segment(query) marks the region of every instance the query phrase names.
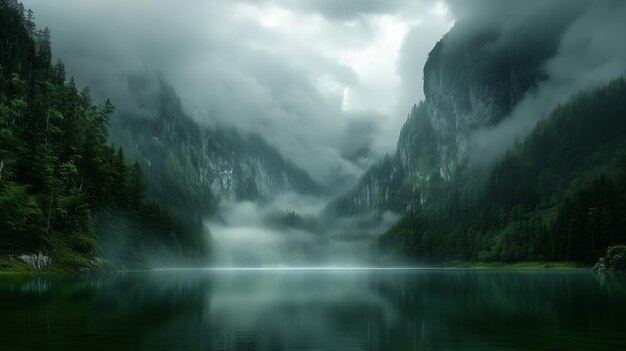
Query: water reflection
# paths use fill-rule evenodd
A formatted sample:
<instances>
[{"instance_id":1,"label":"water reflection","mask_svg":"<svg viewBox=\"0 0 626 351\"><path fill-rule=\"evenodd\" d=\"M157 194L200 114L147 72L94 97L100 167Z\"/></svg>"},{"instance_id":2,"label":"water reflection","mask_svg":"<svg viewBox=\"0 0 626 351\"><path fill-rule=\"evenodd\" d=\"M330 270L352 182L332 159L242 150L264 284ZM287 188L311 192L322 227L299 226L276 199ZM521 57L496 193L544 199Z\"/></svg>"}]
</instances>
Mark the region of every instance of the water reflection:
<instances>
[{"instance_id":1,"label":"water reflection","mask_svg":"<svg viewBox=\"0 0 626 351\"><path fill-rule=\"evenodd\" d=\"M361 350L520 349L623 349L626 345L624 317L626 310L626 278L621 275L597 275L588 271L513 271L418 270L404 271L167 271L87 276L0 276L0 349L119 350L157 349L210 350Z\"/></svg>"}]
</instances>

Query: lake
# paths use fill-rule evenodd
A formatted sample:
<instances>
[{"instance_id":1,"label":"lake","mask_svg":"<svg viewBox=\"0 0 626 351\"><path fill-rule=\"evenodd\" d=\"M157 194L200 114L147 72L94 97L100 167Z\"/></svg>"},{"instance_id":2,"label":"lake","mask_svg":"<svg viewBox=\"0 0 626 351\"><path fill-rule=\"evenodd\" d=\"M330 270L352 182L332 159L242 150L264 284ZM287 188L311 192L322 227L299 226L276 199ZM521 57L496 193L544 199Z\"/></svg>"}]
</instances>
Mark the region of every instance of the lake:
<instances>
[{"instance_id":1,"label":"lake","mask_svg":"<svg viewBox=\"0 0 626 351\"><path fill-rule=\"evenodd\" d=\"M86 275L0 275L0 350L395 350L589 350L593 349L626 350L626 275L600 274L587 270L497 270L417 269L410 270L179 270Z\"/></svg>"}]
</instances>

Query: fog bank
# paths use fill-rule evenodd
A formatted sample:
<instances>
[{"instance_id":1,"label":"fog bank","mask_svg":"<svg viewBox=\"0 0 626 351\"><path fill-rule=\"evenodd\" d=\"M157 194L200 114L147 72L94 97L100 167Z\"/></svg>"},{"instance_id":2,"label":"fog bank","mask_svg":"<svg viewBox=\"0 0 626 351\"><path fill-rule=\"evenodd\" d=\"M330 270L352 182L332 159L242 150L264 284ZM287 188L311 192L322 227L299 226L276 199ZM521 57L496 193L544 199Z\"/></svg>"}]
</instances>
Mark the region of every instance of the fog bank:
<instances>
[{"instance_id":1,"label":"fog bank","mask_svg":"<svg viewBox=\"0 0 626 351\"><path fill-rule=\"evenodd\" d=\"M206 224L211 233L212 266L219 267L285 267L336 266L350 267L371 265L370 251L376 237L390 227L398 219L398 215L389 212L381 216L335 219L323 219L317 216L328 199L296 196L292 194L285 194L270 203L236 202L221 201L215 216L207 220Z\"/></svg>"}]
</instances>

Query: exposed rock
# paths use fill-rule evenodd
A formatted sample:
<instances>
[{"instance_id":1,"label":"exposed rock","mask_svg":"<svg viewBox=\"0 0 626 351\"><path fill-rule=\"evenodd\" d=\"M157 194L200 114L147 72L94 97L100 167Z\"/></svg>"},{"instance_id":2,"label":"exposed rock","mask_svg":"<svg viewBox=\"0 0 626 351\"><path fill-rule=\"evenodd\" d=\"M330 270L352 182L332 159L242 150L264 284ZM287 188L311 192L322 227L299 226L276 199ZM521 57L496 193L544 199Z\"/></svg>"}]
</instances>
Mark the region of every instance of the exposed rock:
<instances>
[{"instance_id":1,"label":"exposed rock","mask_svg":"<svg viewBox=\"0 0 626 351\"><path fill-rule=\"evenodd\" d=\"M615 271L619 270L621 271L626 270L626 246L614 246L608 248L606 256L600 258L598 262L594 265L593 270L598 271Z\"/></svg>"},{"instance_id":2,"label":"exposed rock","mask_svg":"<svg viewBox=\"0 0 626 351\"><path fill-rule=\"evenodd\" d=\"M495 125L508 116L516 104L544 78L543 63L555 53L564 23L552 23L553 28L543 31L511 31L503 34L504 29L498 24L457 23L433 48L424 67L424 86L425 100L412 108L400 133L395 154L389 158L390 162L382 161L370 168L363 176L355 188L329 205L327 212L342 215L351 215L374 211L383 212L389 209L400 212L415 212L436 193L437 184L448 180L466 165L467 147L471 135L478 129Z\"/></svg>"},{"instance_id":3,"label":"exposed rock","mask_svg":"<svg viewBox=\"0 0 626 351\"><path fill-rule=\"evenodd\" d=\"M80 267L76 270L81 273L97 272L108 271L114 271L115 269L111 264L111 263L104 259L100 257L92 257L89 262L89 266L84 267Z\"/></svg>"},{"instance_id":4,"label":"exposed rock","mask_svg":"<svg viewBox=\"0 0 626 351\"><path fill-rule=\"evenodd\" d=\"M223 198L234 200L270 200L278 194L286 192L305 194L319 193L323 190L308 174L285 159L259 135L240 132L234 129L202 126L194 121L185 113L173 89L164 82L160 81L159 93L152 97L155 107L152 118L139 118L135 116L121 116L113 124L111 138L117 144L121 144L128 156L142 164L148 188L148 195L167 205L170 210L205 211L215 205L218 199Z\"/></svg>"},{"instance_id":5,"label":"exposed rock","mask_svg":"<svg viewBox=\"0 0 626 351\"><path fill-rule=\"evenodd\" d=\"M35 268L38 269L42 269L48 266L51 262L50 258L42 253L43 252L40 252L36 254L29 254L31 255L23 254L16 257L18 258L24 262L29 264Z\"/></svg>"}]
</instances>

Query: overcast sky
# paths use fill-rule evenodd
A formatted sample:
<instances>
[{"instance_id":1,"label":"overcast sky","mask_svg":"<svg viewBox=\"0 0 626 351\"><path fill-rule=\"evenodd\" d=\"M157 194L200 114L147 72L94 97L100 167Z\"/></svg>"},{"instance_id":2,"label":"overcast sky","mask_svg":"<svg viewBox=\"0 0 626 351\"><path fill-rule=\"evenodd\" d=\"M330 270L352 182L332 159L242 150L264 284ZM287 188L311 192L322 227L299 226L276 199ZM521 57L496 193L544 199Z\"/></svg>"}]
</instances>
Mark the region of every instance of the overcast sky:
<instances>
[{"instance_id":1,"label":"overcast sky","mask_svg":"<svg viewBox=\"0 0 626 351\"><path fill-rule=\"evenodd\" d=\"M543 67L549 79L540 85L519 104L506 121L491 129L477 131L472 142L473 154L495 159L554 107L574 92L601 84L626 72L626 50L622 40L626 29L626 0L535 0L513 1L491 0L219 0L89 0L23 0L25 7L33 9L39 27L49 27L52 33L53 55L65 62L68 74L74 76L80 86L89 85L97 99L111 98L120 112L137 111L136 91L129 88L130 78L142 77L152 81L160 74L175 88L186 110L197 120L208 125L224 124L259 133L291 160L309 172L315 179L328 186L339 186L356 179L370 162L394 151L400 129L412 105L423 98L423 67L429 51L458 18L470 18L466 23L497 23L503 41L517 40L519 33L532 32L541 36L541 17L553 21L564 16L568 18L556 53ZM153 91L147 86L144 95Z\"/></svg>"},{"instance_id":2,"label":"overcast sky","mask_svg":"<svg viewBox=\"0 0 626 351\"><path fill-rule=\"evenodd\" d=\"M453 24L454 19L445 2L438 1L312 0L223 1L101 0L23 0L25 7L33 9L39 27L49 27L52 33L53 55L65 62L68 75L73 75L80 86L89 85L97 99L110 97L120 110L132 108L128 83L129 76L162 74L176 90L186 108L198 122L227 124L260 133L287 157L306 170L319 181L329 183L341 178L354 179L371 160L394 151L399 131L412 104L422 99L422 69L429 51ZM366 150L366 160L353 157L358 149Z\"/></svg>"}]
</instances>

